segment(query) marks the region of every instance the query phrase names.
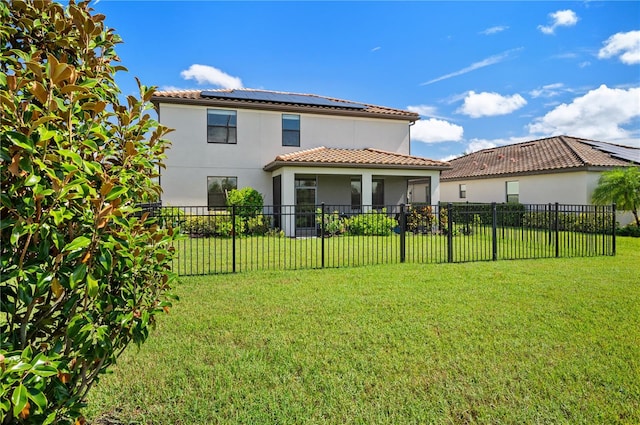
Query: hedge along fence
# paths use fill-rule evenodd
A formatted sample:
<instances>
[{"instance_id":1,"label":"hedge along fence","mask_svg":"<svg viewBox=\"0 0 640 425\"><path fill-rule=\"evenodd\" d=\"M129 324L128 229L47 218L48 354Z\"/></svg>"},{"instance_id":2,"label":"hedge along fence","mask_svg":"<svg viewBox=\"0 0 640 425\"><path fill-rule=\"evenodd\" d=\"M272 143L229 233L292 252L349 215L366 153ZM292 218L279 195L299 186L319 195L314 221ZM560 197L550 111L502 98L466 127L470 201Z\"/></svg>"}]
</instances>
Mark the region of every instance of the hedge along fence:
<instances>
[{"instance_id":1,"label":"hedge along fence","mask_svg":"<svg viewBox=\"0 0 640 425\"><path fill-rule=\"evenodd\" d=\"M205 207L175 207L157 208L154 213L161 217L161 222L178 226L184 238L176 244L178 253L173 269L181 275L226 273L247 270L318 268L408 262L424 264L430 263L484 261L511 259L615 255L615 206L492 204L466 204L389 206L379 210L365 208L361 211L352 211L350 206L334 206L320 205L302 210L292 206L266 206L258 211L239 206L224 207L218 210L209 210ZM296 229L295 237L286 237L282 227L286 222L304 224L306 228Z\"/></svg>"},{"instance_id":2,"label":"hedge along fence","mask_svg":"<svg viewBox=\"0 0 640 425\"><path fill-rule=\"evenodd\" d=\"M611 206L573 205L547 204L537 204L531 205L509 203L497 205L501 212L498 216L498 226L521 226L542 229L557 229L561 231L573 231L591 233L613 232L615 223L615 215L611 210ZM470 220L479 220L484 225L492 225L492 204L452 203L453 209L453 220L459 223L466 222ZM475 217L469 217L469 211L474 211ZM599 207L600 211L595 212Z\"/></svg>"}]
</instances>

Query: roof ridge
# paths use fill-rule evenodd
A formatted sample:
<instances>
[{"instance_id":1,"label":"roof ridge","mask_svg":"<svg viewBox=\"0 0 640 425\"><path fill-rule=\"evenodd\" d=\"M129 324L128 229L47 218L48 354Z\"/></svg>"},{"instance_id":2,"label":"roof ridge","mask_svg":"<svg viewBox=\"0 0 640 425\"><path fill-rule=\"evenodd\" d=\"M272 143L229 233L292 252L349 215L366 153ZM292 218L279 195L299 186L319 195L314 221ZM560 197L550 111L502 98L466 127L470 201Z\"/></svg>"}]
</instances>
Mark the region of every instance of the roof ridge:
<instances>
[{"instance_id":1,"label":"roof ridge","mask_svg":"<svg viewBox=\"0 0 640 425\"><path fill-rule=\"evenodd\" d=\"M579 143L586 146L587 148L592 149L593 147L584 143L576 138L564 135L558 136L558 138L563 144L567 146L577 159L581 161L585 165L591 165L593 164L570 143Z\"/></svg>"},{"instance_id":2,"label":"roof ridge","mask_svg":"<svg viewBox=\"0 0 640 425\"><path fill-rule=\"evenodd\" d=\"M188 89L156 90L154 96L165 99L184 97L183 95L187 94L192 95L191 99L200 99L203 92L210 92L223 94L226 93L232 93L234 90L240 92L251 92L268 93L280 95L289 95L305 97L312 99L322 99L345 105L346 108L348 104L355 105L361 105L370 112L408 118L413 121L420 119L419 114L404 109L386 106L365 102L350 100L342 98L311 93L290 92L286 91L248 88L226 89L215 88L211 89ZM266 101L256 101L259 103L271 103ZM247 102L255 102L248 99ZM376 109L377 112L371 111Z\"/></svg>"},{"instance_id":3,"label":"roof ridge","mask_svg":"<svg viewBox=\"0 0 640 425\"><path fill-rule=\"evenodd\" d=\"M424 157L396 152L381 149L377 148L366 148L365 150L386 154L388 154L400 157L413 158L424 158ZM446 161L438 161L443 163L448 162ZM437 161L439 160L431 160L433 161Z\"/></svg>"},{"instance_id":4,"label":"roof ridge","mask_svg":"<svg viewBox=\"0 0 640 425\"><path fill-rule=\"evenodd\" d=\"M318 146L320 147L311 148L297 151L285 154L279 155L276 158L276 160L284 160L305 154L316 152L318 152L329 149L324 146Z\"/></svg>"}]
</instances>

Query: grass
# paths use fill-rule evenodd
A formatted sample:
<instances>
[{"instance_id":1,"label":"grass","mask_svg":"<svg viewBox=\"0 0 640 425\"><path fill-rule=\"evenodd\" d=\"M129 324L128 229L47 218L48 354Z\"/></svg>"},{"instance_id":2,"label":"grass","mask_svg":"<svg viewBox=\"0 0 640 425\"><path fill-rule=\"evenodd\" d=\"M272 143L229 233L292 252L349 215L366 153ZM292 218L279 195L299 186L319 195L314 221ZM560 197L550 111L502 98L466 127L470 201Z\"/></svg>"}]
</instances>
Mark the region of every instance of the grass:
<instances>
[{"instance_id":1,"label":"grass","mask_svg":"<svg viewBox=\"0 0 640 425\"><path fill-rule=\"evenodd\" d=\"M91 393L87 413L94 423L185 424L266 424L487 423L640 424L640 324L639 239L618 238L618 256L605 257L426 265L397 264L323 270L250 272L240 274L184 278L177 291L181 299L139 352L134 346L122 356L113 374L105 376Z\"/></svg>"},{"instance_id":2,"label":"grass","mask_svg":"<svg viewBox=\"0 0 640 425\"><path fill-rule=\"evenodd\" d=\"M233 272L234 261L237 271L300 269L325 268L400 263L401 237L394 233L388 236L336 236L328 238L307 237L298 239L263 236L246 236L235 238L185 238L177 244L178 255L174 261L174 268L180 275L191 275ZM554 234L543 230L518 228L498 228L496 235L497 259L551 258L556 256L556 245L559 257L574 257L608 255L611 251L611 235L559 231L557 243ZM486 226L471 226L472 233L467 235L460 233L451 238L451 254L453 262L488 261L493 260L493 238L491 228ZM443 263L448 261L448 248L449 238L445 235L415 234L407 233L405 244L405 261L412 263Z\"/></svg>"}]
</instances>

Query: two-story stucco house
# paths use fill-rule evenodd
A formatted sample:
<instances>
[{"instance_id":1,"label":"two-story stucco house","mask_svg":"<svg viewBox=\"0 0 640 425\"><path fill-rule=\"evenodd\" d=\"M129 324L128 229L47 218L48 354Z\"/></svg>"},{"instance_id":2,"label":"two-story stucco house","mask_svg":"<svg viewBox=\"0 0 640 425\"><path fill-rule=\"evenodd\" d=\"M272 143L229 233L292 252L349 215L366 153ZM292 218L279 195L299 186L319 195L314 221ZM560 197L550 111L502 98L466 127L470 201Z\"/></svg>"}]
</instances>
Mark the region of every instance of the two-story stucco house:
<instances>
[{"instance_id":1,"label":"two-story stucco house","mask_svg":"<svg viewBox=\"0 0 640 425\"><path fill-rule=\"evenodd\" d=\"M242 89L221 90L157 91L152 98L161 123L176 130L168 135L173 145L167 152L166 167L161 176L163 205L217 207L225 204L225 192L233 188L252 187L262 193L266 205L293 206L317 204L338 205L357 211L410 202L438 203L440 171L449 168L447 163L410 155L410 127L420 116L408 111L313 95Z\"/></svg>"}]
</instances>

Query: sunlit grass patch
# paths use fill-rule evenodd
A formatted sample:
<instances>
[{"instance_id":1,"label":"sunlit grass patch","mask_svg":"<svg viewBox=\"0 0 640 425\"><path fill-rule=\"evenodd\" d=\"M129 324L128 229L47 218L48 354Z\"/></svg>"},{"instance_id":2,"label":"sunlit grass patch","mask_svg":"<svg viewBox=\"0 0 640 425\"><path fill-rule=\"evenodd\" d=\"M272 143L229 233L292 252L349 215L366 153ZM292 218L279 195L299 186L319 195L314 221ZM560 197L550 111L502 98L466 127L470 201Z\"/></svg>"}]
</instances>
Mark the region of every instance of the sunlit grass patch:
<instances>
[{"instance_id":1,"label":"sunlit grass patch","mask_svg":"<svg viewBox=\"0 0 640 425\"><path fill-rule=\"evenodd\" d=\"M185 278L177 290L181 298L141 350L128 349L113 375L104 377L91 396L88 415L135 423L164 424L257 423L640 423L640 285L638 277L640 239L619 238L618 256L430 265L398 264L323 270L250 272L230 275Z\"/></svg>"}]
</instances>

